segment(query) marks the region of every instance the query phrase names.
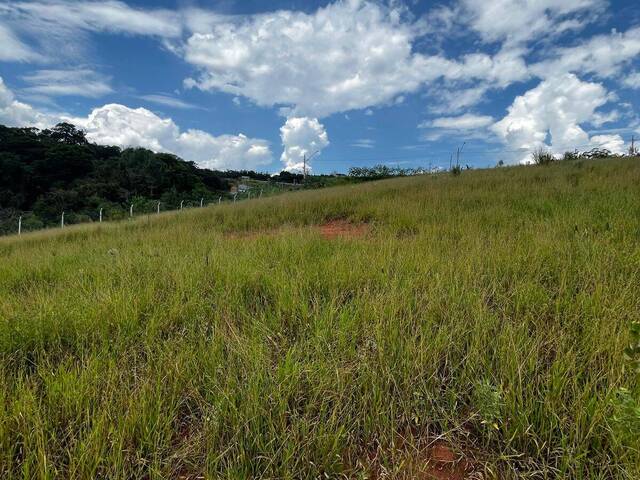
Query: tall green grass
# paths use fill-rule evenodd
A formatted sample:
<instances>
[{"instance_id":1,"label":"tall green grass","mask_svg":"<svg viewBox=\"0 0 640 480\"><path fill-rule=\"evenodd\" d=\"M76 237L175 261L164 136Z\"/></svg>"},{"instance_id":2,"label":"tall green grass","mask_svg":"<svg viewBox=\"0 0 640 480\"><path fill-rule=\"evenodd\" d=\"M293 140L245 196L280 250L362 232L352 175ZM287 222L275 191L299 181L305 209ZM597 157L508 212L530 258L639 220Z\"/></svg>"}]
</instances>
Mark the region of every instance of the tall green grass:
<instances>
[{"instance_id":1,"label":"tall green grass","mask_svg":"<svg viewBox=\"0 0 640 480\"><path fill-rule=\"evenodd\" d=\"M4 478L319 478L367 478L382 467L392 479L406 476L403 462L440 437L473 460L484 478L640 478L640 419L634 410L640 400L640 383L623 358L632 322L640 320L640 163L627 159L464 172L461 176L423 176L279 196L229 205L140 218L129 222L78 227L0 239L0 475ZM325 239L314 226L337 217L370 224L364 237Z\"/></svg>"}]
</instances>

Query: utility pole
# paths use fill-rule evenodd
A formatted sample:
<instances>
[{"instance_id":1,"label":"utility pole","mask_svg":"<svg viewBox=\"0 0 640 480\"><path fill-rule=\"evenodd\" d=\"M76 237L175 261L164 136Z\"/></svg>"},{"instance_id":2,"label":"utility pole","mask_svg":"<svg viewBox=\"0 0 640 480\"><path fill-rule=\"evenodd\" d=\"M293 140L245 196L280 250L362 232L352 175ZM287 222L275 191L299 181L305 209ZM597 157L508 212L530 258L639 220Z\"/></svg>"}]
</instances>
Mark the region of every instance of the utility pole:
<instances>
[{"instance_id":1,"label":"utility pole","mask_svg":"<svg viewBox=\"0 0 640 480\"><path fill-rule=\"evenodd\" d=\"M306 180L307 174L307 161L310 161L313 157L319 153L320 153L320 150L315 150L307 159L306 151L303 155L303 182L307 181ZM294 182L295 184L295 179Z\"/></svg>"}]
</instances>

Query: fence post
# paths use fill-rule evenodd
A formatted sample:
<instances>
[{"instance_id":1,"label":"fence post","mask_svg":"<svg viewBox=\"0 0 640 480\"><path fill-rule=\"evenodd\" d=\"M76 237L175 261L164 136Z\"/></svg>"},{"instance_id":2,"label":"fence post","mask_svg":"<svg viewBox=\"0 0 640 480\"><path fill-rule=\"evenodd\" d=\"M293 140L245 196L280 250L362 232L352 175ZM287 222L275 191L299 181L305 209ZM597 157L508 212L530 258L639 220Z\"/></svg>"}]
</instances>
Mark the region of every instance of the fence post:
<instances>
[{"instance_id":1,"label":"fence post","mask_svg":"<svg viewBox=\"0 0 640 480\"><path fill-rule=\"evenodd\" d=\"M222 199L221 195L218 200L218 204L221 204Z\"/></svg>"},{"instance_id":2,"label":"fence post","mask_svg":"<svg viewBox=\"0 0 640 480\"><path fill-rule=\"evenodd\" d=\"M19 216L18 225L18 235L21 235L22 216Z\"/></svg>"},{"instance_id":3,"label":"fence post","mask_svg":"<svg viewBox=\"0 0 640 480\"><path fill-rule=\"evenodd\" d=\"M236 201L237 193L238 192L234 193L233 200L234 204Z\"/></svg>"},{"instance_id":4,"label":"fence post","mask_svg":"<svg viewBox=\"0 0 640 480\"><path fill-rule=\"evenodd\" d=\"M61 217L61 228L64 228L64 217L65 213L63 210Z\"/></svg>"},{"instance_id":5,"label":"fence post","mask_svg":"<svg viewBox=\"0 0 640 480\"><path fill-rule=\"evenodd\" d=\"M203 204L204 198L201 198L200 205L201 209L203 206Z\"/></svg>"},{"instance_id":6,"label":"fence post","mask_svg":"<svg viewBox=\"0 0 640 480\"><path fill-rule=\"evenodd\" d=\"M102 223L103 219L103 208L100 208L99 211L99 222Z\"/></svg>"},{"instance_id":7,"label":"fence post","mask_svg":"<svg viewBox=\"0 0 640 480\"><path fill-rule=\"evenodd\" d=\"M261 188L259 198L262 198L263 192L263 191Z\"/></svg>"},{"instance_id":8,"label":"fence post","mask_svg":"<svg viewBox=\"0 0 640 480\"><path fill-rule=\"evenodd\" d=\"M183 208L184 200L182 200L180 204L180 210L184 209Z\"/></svg>"},{"instance_id":9,"label":"fence post","mask_svg":"<svg viewBox=\"0 0 640 480\"><path fill-rule=\"evenodd\" d=\"M133 206L135 205L131 204L130 209L130 217L133 217Z\"/></svg>"},{"instance_id":10,"label":"fence post","mask_svg":"<svg viewBox=\"0 0 640 480\"><path fill-rule=\"evenodd\" d=\"M161 202L158 202L157 205L157 214L161 213L160 212L160 210Z\"/></svg>"}]
</instances>

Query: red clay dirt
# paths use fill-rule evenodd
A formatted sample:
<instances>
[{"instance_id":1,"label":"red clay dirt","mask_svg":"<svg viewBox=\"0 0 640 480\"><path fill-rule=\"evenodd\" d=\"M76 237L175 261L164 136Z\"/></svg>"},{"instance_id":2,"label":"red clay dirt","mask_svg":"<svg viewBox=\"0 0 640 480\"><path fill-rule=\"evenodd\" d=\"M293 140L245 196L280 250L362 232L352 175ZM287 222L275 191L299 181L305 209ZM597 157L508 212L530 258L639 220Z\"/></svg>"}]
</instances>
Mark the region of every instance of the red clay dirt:
<instances>
[{"instance_id":1,"label":"red clay dirt","mask_svg":"<svg viewBox=\"0 0 640 480\"><path fill-rule=\"evenodd\" d=\"M369 230L368 224L362 223L352 223L345 220L332 220L319 226L320 234L326 239L333 239L339 237L354 238L364 236Z\"/></svg>"},{"instance_id":2,"label":"red clay dirt","mask_svg":"<svg viewBox=\"0 0 640 480\"><path fill-rule=\"evenodd\" d=\"M439 441L431 445L417 450L412 450L398 451L394 462L401 468L393 472L384 472L376 462L377 458L369 457L371 478L375 480L392 479L443 480L469 480L474 478L474 465L465 455L457 453L443 441Z\"/></svg>"},{"instance_id":3,"label":"red clay dirt","mask_svg":"<svg viewBox=\"0 0 640 480\"><path fill-rule=\"evenodd\" d=\"M457 454L444 443L437 443L431 449L429 453L430 458L424 471L424 477L416 477L421 478L437 480L463 480L467 478L472 469L470 463L465 459Z\"/></svg>"}]
</instances>

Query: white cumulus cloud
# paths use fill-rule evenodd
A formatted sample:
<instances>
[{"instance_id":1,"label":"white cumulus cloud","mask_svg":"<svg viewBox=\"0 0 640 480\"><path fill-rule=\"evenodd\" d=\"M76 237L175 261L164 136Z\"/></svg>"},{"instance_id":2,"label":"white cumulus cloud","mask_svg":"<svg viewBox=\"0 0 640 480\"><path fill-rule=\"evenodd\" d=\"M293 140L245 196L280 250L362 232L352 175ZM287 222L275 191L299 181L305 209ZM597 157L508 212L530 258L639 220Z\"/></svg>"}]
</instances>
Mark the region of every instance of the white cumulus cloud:
<instances>
[{"instance_id":1,"label":"white cumulus cloud","mask_svg":"<svg viewBox=\"0 0 640 480\"><path fill-rule=\"evenodd\" d=\"M404 94L416 91L426 83L440 79L465 83L478 79L489 82L492 88L503 87L513 82L528 78L528 70L518 48L502 49L496 54L474 53L463 55L458 62L439 55L426 55L415 51L415 43L422 36L418 25L404 18L405 9L362 0L345 0L335 2L310 14L298 11L280 11L238 18L219 16L198 24L200 31L190 36L180 51L187 62L199 68L200 76L185 80L185 86L245 96L261 106L285 105L293 107L288 110L291 115L321 117L334 113L392 103Z\"/></svg>"},{"instance_id":2,"label":"white cumulus cloud","mask_svg":"<svg viewBox=\"0 0 640 480\"><path fill-rule=\"evenodd\" d=\"M421 83L421 72L420 58L412 53L412 40L415 34L409 25L400 21L400 11L377 4L356 0L335 2L311 14L295 11L280 11L235 19L220 19L210 24L208 33L193 33L184 46L185 60L201 69L202 73L198 79L186 82L188 86L196 86L205 90L219 90L235 95L242 95L263 106L282 104L295 106L295 114L322 116L341 111L357 109L392 101L399 93L415 90Z\"/></svg>"},{"instance_id":3,"label":"white cumulus cloud","mask_svg":"<svg viewBox=\"0 0 640 480\"><path fill-rule=\"evenodd\" d=\"M323 125L316 118L300 117L293 117L287 119L286 123L281 127L281 137L284 148L281 158L286 170L293 171L302 172L304 167L304 159L322 151L329 143L328 136ZM309 162L307 162L307 171L311 169Z\"/></svg>"},{"instance_id":4,"label":"white cumulus cloud","mask_svg":"<svg viewBox=\"0 0 640 480\"><path fill-rule=\"evenodd\" d=\"M597 109L606 104L610 98L608 92L601 84L582 81L572 74L565 74L555 78L544 80L537 86L520 96L516 97L504 118L493 125L492 129L505 144L515 150L521 150L521 153L514 153L514 160L526 160L534 149L546 147L556 154L576 148L580 150L606 145L615 153L622 153L624 143L619 135L605 135L590 137L580 125L589 122L594 118Z\"/></svg>"},{"instance_id":5,"label":"white cumulus cloud","mask_svg":"<svg viewBox=\"0 0 640 480\"><path fill-rule=\"evenodd\" d=\"M214 136L201 130L190 129L183 132L170 118L162 118L144 108L133 109L120 104L108 104L92 111L87 118L74 118L69 120L85 130L89 139L97 143L126 147L133 146L145 147L155 151L173 153L187 160L195 161L201 167L219 169L255 169L270 163L273 158L267 141L248 137L242 134Z\"/></svg>"}]
</instances>

